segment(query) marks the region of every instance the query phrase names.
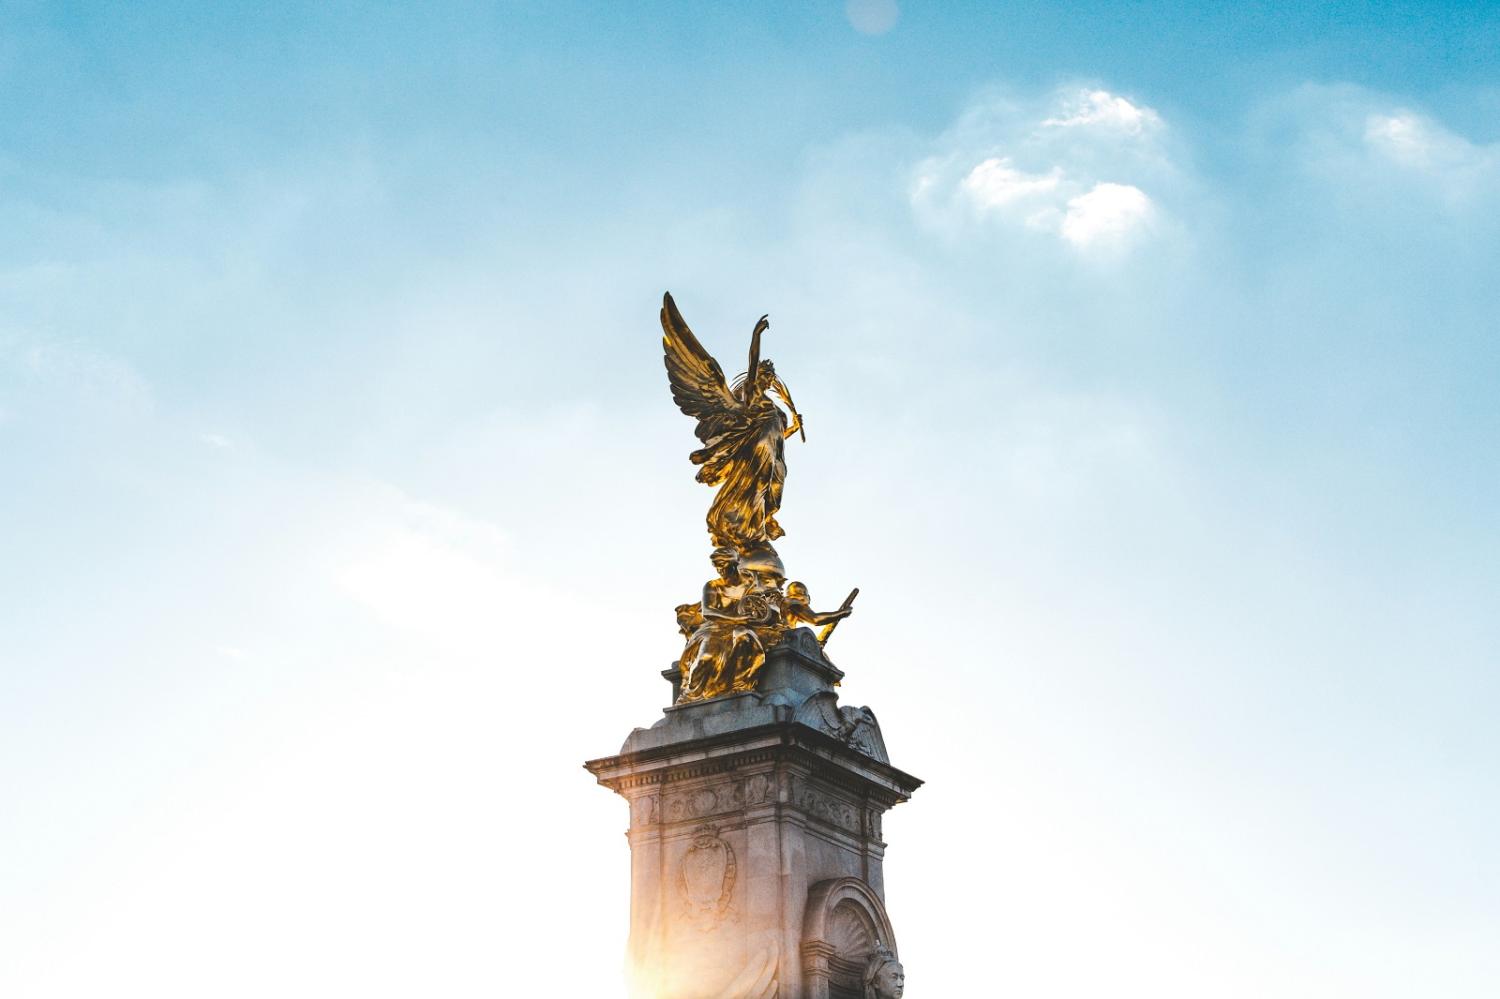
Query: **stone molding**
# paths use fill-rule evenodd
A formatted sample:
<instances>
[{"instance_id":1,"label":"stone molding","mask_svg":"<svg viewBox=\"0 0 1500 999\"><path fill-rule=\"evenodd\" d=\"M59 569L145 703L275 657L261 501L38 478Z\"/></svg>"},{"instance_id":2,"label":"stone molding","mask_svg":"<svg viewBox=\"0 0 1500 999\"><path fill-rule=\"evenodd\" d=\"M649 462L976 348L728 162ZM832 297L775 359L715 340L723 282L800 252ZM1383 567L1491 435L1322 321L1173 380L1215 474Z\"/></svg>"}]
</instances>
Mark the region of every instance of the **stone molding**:
<instances>
[{"instance_id":1,"label":"stone molding","mask_svg":"<svg viewBox=\"0 0 1500 999\"><path fill-rule=\"evenodd\" d=\"M680 782L766 763L789 763L817 771L822 778L858 794L868 794L888 807L905 800L924 782L847 745L828 734L797 722L783 721L727 732L720 736L696 740L689 747L678 744L589 761L585 765L600 783L630 798L632 791L646 786Z\"/></svg>"}]
</instances>

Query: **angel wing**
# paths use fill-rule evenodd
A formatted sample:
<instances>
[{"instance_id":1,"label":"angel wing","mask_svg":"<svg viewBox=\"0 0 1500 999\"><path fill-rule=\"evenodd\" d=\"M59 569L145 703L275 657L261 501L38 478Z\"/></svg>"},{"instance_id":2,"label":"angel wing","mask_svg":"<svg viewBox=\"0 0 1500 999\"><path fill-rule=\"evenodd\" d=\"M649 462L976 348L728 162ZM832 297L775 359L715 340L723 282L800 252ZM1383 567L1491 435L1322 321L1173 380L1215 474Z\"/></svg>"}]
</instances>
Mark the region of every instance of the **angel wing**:
<instances>
[{"instance_id":1,"label":"angel wing","mask_svg":"<svg viewBox=\"0 0 1500 999\"><path fill-rule=\"evenodd\" d=\"M723 432L717 427L720 421L742 410L743 406L730 390L719 363L708 354L681 316L671 296L668 292L664 297L661 315L663 334L664 358L674 401L685 414L698 419L697 436L704 444Z\"/></svg>"},{"instance_id":2,"label":"angel wing","mask_svg":"<svg viewBox=\"0 0 1500 999\"><path fill-rule=\"evenodd\" d=\"M697 419L696 434L703 446L689 455L697 470L696 481L720 488L705 519L715 546L731 545L743 551L750 545L766 543L785 534L776 520L786 471L783 446L787 425L785 413L765 394L770 389L791 408L789 396L769 361L758 361L760 338L770 324L763 316L753 331L745 384L736 391L727 386L721 366L707 353L686 324L668 293L661 309L664 357L674 401L684 413Z\"/></svg>"}]
</instances>

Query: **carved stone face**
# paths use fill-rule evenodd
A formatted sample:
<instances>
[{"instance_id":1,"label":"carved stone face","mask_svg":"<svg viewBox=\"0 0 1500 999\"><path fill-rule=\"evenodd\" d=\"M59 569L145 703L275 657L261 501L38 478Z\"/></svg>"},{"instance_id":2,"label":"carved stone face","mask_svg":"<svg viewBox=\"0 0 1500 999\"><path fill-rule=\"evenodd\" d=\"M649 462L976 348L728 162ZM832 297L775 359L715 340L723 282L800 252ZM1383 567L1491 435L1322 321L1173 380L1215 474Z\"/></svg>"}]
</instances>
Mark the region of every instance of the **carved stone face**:
<instances>
[{"instance_id":1,"label":"carved stone face","mask_svg":"<svg viewBox=\"0 0 1500 999\"><path fill-rule=\"evenodd\" d=\"M875 979L874 983L878 999L901 999L904 992L904 968L899 962L889 961L881 968Z\"/></svg>"}]
</instances>

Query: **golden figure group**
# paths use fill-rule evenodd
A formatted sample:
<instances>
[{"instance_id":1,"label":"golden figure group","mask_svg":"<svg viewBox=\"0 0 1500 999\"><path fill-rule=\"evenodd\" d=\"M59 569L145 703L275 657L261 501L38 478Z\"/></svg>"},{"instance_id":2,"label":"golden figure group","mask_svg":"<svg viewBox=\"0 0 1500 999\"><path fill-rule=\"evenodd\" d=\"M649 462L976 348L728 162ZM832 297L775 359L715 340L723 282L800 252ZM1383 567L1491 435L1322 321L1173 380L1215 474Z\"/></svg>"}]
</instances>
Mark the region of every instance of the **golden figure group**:
<instances>
[{"instance_id":1,"label":"golden figure group","mask_svg":"<svg viewBox=\"0 0 1500 999\"><path fill-rule=\"evenodd\" d=\"M700 344L667 293L661 313L665 363L674 400L684 413L698 420L695 432L703 446L690 455L700 482L720 487L705 519L714 548L711 559L719 576L704 585L701 603L678 606L678 623L687 643L680 660L682 691L678 701L696 701L754 688L767 651L790 629L801 624L822 625L824 642L837 622L850 614L856 589L837 611L819 614L809 607L807 587L796 581L784 588L785 570L772 542L785 534L777 520L786 472L784 441L796 432L805 436L804 422L771 361L759 358L761 338L770 325L764 315L754 327L746 373L729 385L718 363ZM785 405L786 413L767 393L774 394Z\"/></svg>"}]
</instances>

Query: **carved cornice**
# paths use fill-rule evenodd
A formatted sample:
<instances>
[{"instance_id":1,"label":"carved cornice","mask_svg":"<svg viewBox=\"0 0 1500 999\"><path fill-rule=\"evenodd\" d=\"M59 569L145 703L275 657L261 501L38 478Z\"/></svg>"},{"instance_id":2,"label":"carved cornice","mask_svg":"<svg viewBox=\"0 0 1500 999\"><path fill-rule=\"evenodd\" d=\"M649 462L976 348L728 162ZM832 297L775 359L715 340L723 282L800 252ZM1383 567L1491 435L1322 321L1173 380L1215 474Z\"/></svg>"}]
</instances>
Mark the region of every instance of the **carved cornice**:
<instances>
[{"instance_id":1,"label":"carved cornice","mask_svg":"<svg viewBox=\"0 0 1500 999\"><path fill-rule=\"evenodd\" d=\"M714 736L677 742L641 752L591 760L584 765L604 785L630 798L631 791L652 785L670 783L770 763L800 766L821 778L888 807L906 800L923 782L919 779L846 746L838 740L799 722L775 722Z\"/></svg>"},{"instance_id":2,"label":"carved cornice","mask_svg":"<svg viewBox=\"0 0 1500 999\"><path fill-rule=\"evenodd\" d=\"M618 757L600 761L592 761L586 765L598 778L599 782L622 794L632 789L689 780L699 777L749 768L758 764L778 762L778 753L773 749L765 749L675 766L636 772L626 770L619 776L600 776L605 768L594 769L594 763L609 764L624 758Z\"/></svg>"}]
</instances>

